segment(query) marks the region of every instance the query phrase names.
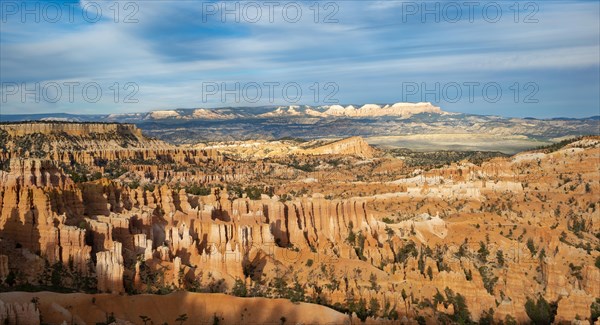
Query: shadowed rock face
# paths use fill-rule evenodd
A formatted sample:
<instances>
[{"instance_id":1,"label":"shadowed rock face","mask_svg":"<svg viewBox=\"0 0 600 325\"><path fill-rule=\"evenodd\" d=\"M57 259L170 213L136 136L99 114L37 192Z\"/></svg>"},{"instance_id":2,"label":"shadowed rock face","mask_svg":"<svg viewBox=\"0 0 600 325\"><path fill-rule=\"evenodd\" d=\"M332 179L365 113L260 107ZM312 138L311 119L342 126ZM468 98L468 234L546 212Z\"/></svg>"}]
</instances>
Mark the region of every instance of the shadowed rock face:
<instances>
[{"instance_id":1,"label":"shadowed rock face","mask_svg":"<svg viewBox=\"0 0 600 325\"><path fill-rule=\"evenodd\" d=\"M10 158L9 170L0 170L0 277L8 291L26 283L46 288L94 291L116 294L165 293L175 289L285 298L353 308L364 298L368 307L373 299L381 307L372 314L390 318L391 310L410 320L421 314L433 322L442 314L452 318L462 311L456 299L463 297L471 318L476 320L492 307L496 321L511 315L521 322L529 321L525 306L527 299L540 296L557 305L556 321L591 318L590 306L600 294L600 269L594 266L600 246L598 212L600 137L588 137L557 149L488 160L478 165L464 161L435 168L405 170L401 160L382 155L356 137L306 149L304 160L322 162L310 172L295 170L292 178L282 172L302 165L298 157L286 168L284 160L234 159L229 150L225 156L216 149L194 149L169 146L159 149L84 150L90 158L74 159L78 164L110 174L95 163L98 157L120 163L126 173L118 177L76 182L64 172L63 160L22 158L17 150L2 152ZM87 322L98 321L90 296L79 295L71 302L60 294L40 294L41 305L31 305L31 295L12 293L0 295L0 321L35 318L41 312L45 319L70 320L71 313ZM340 319L341 314L319 307L292 306L277 300L267 300L268 318L258 318L258 309L249 310L253 316L246 315L241 301L227 296L220 302L233 304L234 314L224 314L224 323L254 320L272 320L275 312L291 320L308 321L304 314L310 309L325 314L321 320ZM154 307L141 296L116 298L120 303L110 304L106 296L95 296L102 314L113 312L124 320L139 321L128 310L138 307L154 319ZM160 297L164 306L178 306L169 317L193 313L191 305L204 302L209 318L221 309L198 296L181 294ZM135 164L129 156L136 152L148 152L147 158L160 156L160 162L152 165ZM130 180L139 170L158 177L138 178L142 185L132 186ZM271 195L253 190L273 187ZM54 302L66 311L56 314ZM361 173L361 182L349 177ZM57 157L70 152L57 150ZM192 185L205 187L193 190Z\"/></svg>"}]
</instances>

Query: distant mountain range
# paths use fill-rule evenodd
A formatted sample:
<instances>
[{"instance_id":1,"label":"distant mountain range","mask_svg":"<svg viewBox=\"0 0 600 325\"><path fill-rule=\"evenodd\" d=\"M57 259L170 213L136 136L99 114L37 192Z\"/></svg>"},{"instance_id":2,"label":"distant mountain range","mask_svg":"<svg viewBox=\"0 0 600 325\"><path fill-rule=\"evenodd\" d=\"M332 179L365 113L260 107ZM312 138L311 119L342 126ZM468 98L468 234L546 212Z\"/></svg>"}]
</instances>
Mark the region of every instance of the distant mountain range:
<instances>
[{"instance_id":1,"label":"distant mountain range","mask_svg":"<svg viewBox=\"0 0 600 325\"><path fill-rule=\"evenodd\" d=\"M58 113L24 114L0 114L0 122L9 122L31 120L86 122L106 121L111 122L126 122L131 123L155 120L223 120L259 118L264 119L285 117L290 118L332 118L336 117L365 118L393 117L406 119L418 114L457 115L467 115L469 114L453 113L444 111L440 108L428 102L420 103L366 104L359 106L350 104L345 106L339 105L310 106L304 105L276 106L241 107L203 108L182 108L166 110L156 110L147 112L102 114L80 114ZM558 117L549 120L600 120L600 116L593 116L588 118L576 118ZM526 117L522 120L540 120L532 117Z\"/></svg>"},{"instance_id":2,"label":"distant mountain range","mask_svg":"<svg viewBox=\"0 0 600 325\"><path fill-rule=\"evenodd\" d=\"M413 115L422 113L445 114L450 114L429 103L396 103L394 104L379 105L375 104L366 104L357 108L352 105L344 106L339 105L325 106L321 106L314 109L308 106L298 106L278 107L273 111L257 115L261 117L303 116L320 117L372 117L391 116L408 118Z\"/></svg>"},{"instance_id":3,"label":"distant mountain range","mask_svg":"<svg viewBox=\"0 0 600 325\"><path fill-rule=\"evenodd\" d=\"M122 113L103 115L83 115L59 113L22 115L1 115L0 120L5 121L15 121L32 119L37 120L84 121L97 121L101 120L117 122L128 122L171 119L178 120L227 120L239 118L262 118L285 117L375 117L391 116L405 118L421 113L444 114L450 114L429 103L397 103L384 105L366 104L358 108L352 105L343 106L337 105L312 107L304 105L250 107L223 108L209 109L205 108L187 109L157 110L148 112L132 113Z\"/></svg>"},{"instance_id":4,"label":"distant mountain range","mask_svg":"<svg viewBox=\"0 0 600 325\"><path fill-rule=\"evenodd\" d=\"M476 143L487 145L494 141L500 144L512 142L519 144L505 148L504 153L556 142L567 137L600 134L600 116L585 118L555 118L549 119L519 118L446 112L430 103L396 103L394 104L338 105L313 107L304 105L284 106L237 107L158 110L149 112L93 115L58 113L12 115L0 114L0 122L10 122L32 120L88 122L116 122L136 124L145 134L176 144L257 139L269 140L283 138L321 139L360 136L372 144L395 147L434 148L468 148L486 150L495 146L470 145Z\"/></svg>"}]
</instances>

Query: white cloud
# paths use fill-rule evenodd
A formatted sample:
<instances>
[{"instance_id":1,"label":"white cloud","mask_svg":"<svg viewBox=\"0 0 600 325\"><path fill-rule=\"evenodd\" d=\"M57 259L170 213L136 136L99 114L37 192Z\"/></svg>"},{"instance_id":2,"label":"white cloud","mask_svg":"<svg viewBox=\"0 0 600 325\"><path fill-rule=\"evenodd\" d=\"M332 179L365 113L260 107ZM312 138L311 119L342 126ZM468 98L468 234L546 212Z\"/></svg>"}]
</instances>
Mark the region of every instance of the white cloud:
<instances>
[{"instance_id":1,"label":"white cloud","mask_svg":"<svg viewBox=\"0 0 600 325\"><path fill-rule=\"evenodd\" d=\"M476 73L487 73L490 77L502 73L520 73L524 70L554 70L598 67L600 52L598 3L578 3L540 4L539 24L515 24L510 17L496 24L483 23L403 25L396 7L402 5L400 1L373 2L367 9L360 2L339 2L338 24L314 23L311 15L294 24L287 23L279 17L274 24L263 20L255 24L242 21L239 25L202 24L201 6L194 2L153 1L139 4L138 24L115 23L109 18L94 24L52 25L35 26L6 24L2 26L0 51L1 57L2 81L100 81L104 83L134 81L140 84L141 103L152 107L191 106L198 98L197 91L203 81L336 81L342 83L356 82L355 87L360 88L366 79L383 78L390 85L400 76L419 75L461 76ZM199 37L187 39L178 35L158 37L152 33L163 24L180 28L182 33L194 32L193 28L221 31L221 36L201 33ZM233 27L237 33L222 32L224 27ZM309 16L314 13L305 6L302 11ZM105 3L102 12L111 12ZM381 92L396 90L391 86ZM281 16L281 8L274 14ZM181 59L177 50L185 54Z\"/></svg>"}]
</instances>

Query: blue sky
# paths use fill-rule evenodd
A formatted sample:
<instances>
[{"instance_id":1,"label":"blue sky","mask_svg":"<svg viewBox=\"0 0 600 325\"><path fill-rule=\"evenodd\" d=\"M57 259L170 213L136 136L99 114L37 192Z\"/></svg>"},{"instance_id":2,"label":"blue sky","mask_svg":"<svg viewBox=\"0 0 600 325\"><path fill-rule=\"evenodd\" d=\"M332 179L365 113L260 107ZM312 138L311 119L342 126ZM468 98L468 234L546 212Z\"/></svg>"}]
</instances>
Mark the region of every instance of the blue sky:
<instances>
[{"instance_id":1,"label":"blue sky","mask_svg":"<svg viewBox=\"0 0 600 325\"><path fill-rule=\"evenodd\" d=\"M556 1L518 2L518 10L513 1L481 1L471 9L462 2L356 1L306 1L251 2L151 1L54 1L26 2L3 0L0 15L0 102L2 114L56 112L103 114L179 108L300 104L356 104L430 101L448 111L527 117L581 117L600 115L600 6L598 1Z\"/></svg>"}]
</instances>

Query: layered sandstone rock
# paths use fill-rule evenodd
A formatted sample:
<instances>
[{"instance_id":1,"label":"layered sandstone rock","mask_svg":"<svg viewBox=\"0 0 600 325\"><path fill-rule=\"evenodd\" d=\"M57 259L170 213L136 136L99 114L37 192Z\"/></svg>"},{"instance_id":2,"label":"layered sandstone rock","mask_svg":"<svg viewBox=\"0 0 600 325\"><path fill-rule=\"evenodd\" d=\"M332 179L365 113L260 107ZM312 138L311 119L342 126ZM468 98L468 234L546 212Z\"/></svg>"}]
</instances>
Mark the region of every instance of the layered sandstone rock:
<instances>
[{"instance_id":1,"label":"layered sandstone rock","mask_svg":"<svg viewBox=\"0 0 600 325\"><path fill-rule=\"evenodd\" d=\"M37 308L35 304L31 302L29 303L3 302L5 301L0 300L0 323L7 324L40 325L40 312Z\"/></svg>"},{"instance_id":2,"label":"layered sandstone rock","mask_svg":"<svg viewBox=\"0 0 600 325\"><path fill-rule=\"evenodd\" d=\"M312 149L308 149L303 152L307 154L318 155L353 155L366 158L371 158L375 154L375 150L363 139L360 137L352 137L341 140Z\"/></svg>"},{"instance_id":3,"label":"layered sandstone rock","mask_svg":"<svg viewBox=\"0 0 600 325\"><path fill-rule=\"evenodd\" d=\"M143 257L143 261L147 261L151 259L152 259L153 255L152 244L152 240L148 239L147 238L146 234L137 234L133 236L133 245L135 248L135 252L137 255L141 255Z\"/></svg>"},{"instance_id":4,"label":"layered sandstone rock","mask_svg":"<svg viewBox=\"0 0 600 325\"><path fill-rule=\"evenodd\" d=\"M100 292L119 293L124 293L123 277L124 269L121 243L117 242L113 242L113 248L109 251L104 251L96 253L96 272L98 283L98 289Z\"/></svg>"},{"instance_id":5,"label":"layered sandstone rock","mask_svg":"<svg viewBox=\"0 0 600 325\"><path fill-rule=\"evenodd\" d=\"M589 316L589 309L591 305L595 298L591 296L585 292L574 290L567 296L562 298L558 303L558 307L556 321L559 322L573 322L577 320L577 319L586 318Z\"/></svg>"},{"instance_id":6,"label":"layered sandstone rock","mask_svg":"<svg viewBox=\"0 0 600 325\"><path fill-rule=\"evenodd\" d=\"M89 271L89 264L91 261L91 255L92 247L85 244L85 237L86 231L72 226L65 226L61 225L59 228L61 260L62 262L71 266L75 270L76 270L82 274L87 275Z\"/></svg>"},{"instance_id":7,"label":"layered sandstone rock","mask_svg":"<svg viewBox=\"0 0 600 325\"><path fill-rule=\"evenodd\" d=\"M58 230L54 226L55 222L60 223L60 218L52 210L51 203L48 196L42 188L36 187L29 187L12 186L0 188L0 193L2 197L2 201L0 201L0 233L4 236L27 248L33 252L40 252L47 256L51 262L58 261Z\"/></svg>"},{"instance_id":8,"label":"layered sandstone rock","mask_svg":"<svg viewBox=\"0 0 600 325\"><path fill-rule=\"evenodd\" d=\"M0 180L4 187L20 186L21 187L31 186L44 187L55 187L64 188L67 178L61 171L52 161L39 159L10 159L10 172L6 172L0 171Z\"/></svg>"}]
</instances>

